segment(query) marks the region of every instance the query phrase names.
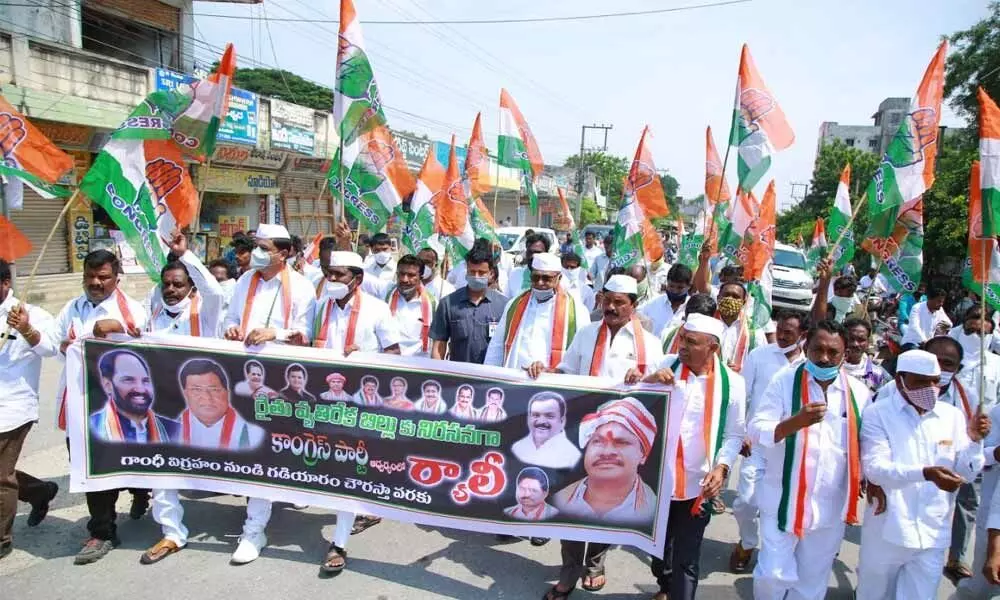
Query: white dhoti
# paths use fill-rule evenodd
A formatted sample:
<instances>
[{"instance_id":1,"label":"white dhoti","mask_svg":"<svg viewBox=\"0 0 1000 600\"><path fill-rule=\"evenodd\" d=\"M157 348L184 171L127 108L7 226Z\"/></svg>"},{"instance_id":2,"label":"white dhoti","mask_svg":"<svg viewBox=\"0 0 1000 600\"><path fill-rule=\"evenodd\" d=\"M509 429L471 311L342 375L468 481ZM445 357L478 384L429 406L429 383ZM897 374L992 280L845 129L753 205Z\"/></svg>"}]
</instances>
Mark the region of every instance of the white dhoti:
<instances>
[{"instance_id":1,"label":"white dhoti","mask_svg":"<svg viewBox=\"0 0 1000 600\"><path fill-rule=\"evenodd\" d=\"M188 537L188 530L183 523L184 509L180 501L178 490L153 490L151 511L154 519L161 527L163 537L181 547L186 545Z\"/></svg>"},{"instance_id":2,"label":"white dhoti","mask_svg":"<svg viewBox=\"0 0 1000 600\"><path fill-rule=\"evenodd\" d=\"M272 505L271 501L257 498L248 498L246 510L246 518L243 528L243 536L248 537L263 533L270 519L272 510Z\"/></svg>"},{"instance_id":3,"label":"white dhoti","mask_svg":"<svg viewBox=\"0 0 1000 600\"><path fill-rule=\"evenodd\" d=\"M759 545L758 521L758 506L756 500L756 490L757 482L763 477L764 469L764 461L763 454L759 448L751 456L741 458L737 496L732 506L733 513L738 525L740 540L740 544L743 549L753 549Z\"/></svg>"},{"instance_id":4,"label":"white dhoti","mask_svg":"<svg viewBox=\"0 0 1000 600\"><path fill-rule=\"evenodd\" d=\"M986 526L989 515L990 501L1000 476L1000 467L995 466L983 473L981 501L976 516L974 554L971 569L974 576L961 580L957 588L955 598L963 600L987 600L1000 599L1000 586L994 586L988 582L981 571L986 559L988 543L988 534Z\"/></svg>"},{"instance_id":5,"label":"white dhoti","mask_svg":"<svg viewBox=\"0 0 1000 600\"><path fill-rule=\"evenodd\" d=\"M332 543L342 549L346 549L347 543L350 537L355 518L355 513L344 511L335 511L336 519L336 523Z\"/></svg>"},{"instance_id":6,"label":"white dhoti","mask_svg":"<svg viewBox=\"0 0 1000 600\"><path fill-rule=\"evenodd\" d=\"M881 526L867 522L862 528L860 555L858 565L858 583L855 600L935 600L946 560L947 548L911 549L885 541ZM866 513L866 521L871 520L871 509Z\"/></svg>"},{"instance_id":7,"label":"white dhoti","mask_svg":"<svg viewBox=\"0 0 1000 600\"><path fill-rule=\"evenodd\" d=\"M821 600L825 598L834 560L843 540L846 525L842 522L834 526L808 531L801 540L793 534L778 530L777 515L760 514L760 529L761 545L753 575L754 600Z\"/></svg>"}]
</instances>

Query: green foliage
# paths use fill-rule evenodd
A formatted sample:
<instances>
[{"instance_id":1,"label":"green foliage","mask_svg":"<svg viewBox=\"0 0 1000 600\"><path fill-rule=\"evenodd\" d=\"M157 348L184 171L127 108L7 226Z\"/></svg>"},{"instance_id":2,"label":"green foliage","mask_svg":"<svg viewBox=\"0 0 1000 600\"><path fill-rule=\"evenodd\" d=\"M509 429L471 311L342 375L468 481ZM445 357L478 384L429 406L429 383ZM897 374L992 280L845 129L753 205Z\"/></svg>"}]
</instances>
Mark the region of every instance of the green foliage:
<instances>
[{"instance_id":1,"label":"green foliage","mask_svg":"<svg viewBox=\"0 0 1000 600\"><path fill-rule=\"evenodd\" d=\"M582 228L593 223L601 223L605 222L605 216L593 198L585 197L581 207L580 222L577 227Z\"/></svg>"},{"instance_id":2,"label":"green foliage","mask_svg":"<svg viewBox=\"0 0 1000 600\"><path fill-rule=\"evenodd\" d=\"M938 153L937 173L934 186L924 196L924 221L925 225L924 264L925 279L936 274L957 274L960 267L960 262L967 255L969 177L972 161L978 157L978 149L973 137L966 135L948 136Z\"/></svg>"},{"instance_id":3,"label":"green foliage","mask_svg":"<svg viewBox=\"0 0 1000 600\"><path fill-rule=\"evenodd\" d=\"M590 167L590 171L596 175L598 184L607 197L609 211L616 212L620 204L623 187L623 181L627 174L630 162L627 158L614 156L601 152L585 153L582 163L584 167ZM566 159L564 166L577 169L581 163L580 155L573 155Z\"/></svg>"},{"instance_id":4,"label":"green foliage","mask_svg":"<svg viewBox=\"0 0 1000 600\"><path fill-rule=\"evenodd\" d=\"M978 117L977 87L982 86L994 100L1000 99L1000 3L994 2L989 4L989 15L968 29L954 33L949 37L951 53L946 62L945 95L957 113L965 117L970 125L975 124Z\"/></svg>"},{"instance_id":5,"label":"green foliage","mask_svg":"<svg viewBox=\"0 0 1000 600\"><path fill-rule=\"evenodd\" d=\"M333 95L332 89L310 82L295 74L285 70L252 68L254 69L236 69L234 76L234 85L238 87L252 92L319 110L326 111L331 110Z\"/></svg>"}]
</instances>

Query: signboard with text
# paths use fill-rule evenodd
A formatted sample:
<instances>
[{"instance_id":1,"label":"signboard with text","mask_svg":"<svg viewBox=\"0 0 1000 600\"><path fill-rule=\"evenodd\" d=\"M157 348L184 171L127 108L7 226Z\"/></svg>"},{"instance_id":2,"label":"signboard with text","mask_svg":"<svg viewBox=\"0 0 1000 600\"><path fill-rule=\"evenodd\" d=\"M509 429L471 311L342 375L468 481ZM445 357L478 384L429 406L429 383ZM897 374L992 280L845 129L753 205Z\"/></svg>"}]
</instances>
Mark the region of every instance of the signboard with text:
<instances>
[{"instance_id":1,"label":"signboard with text","mask_svg":"<svg viewBox=\"0 0 1000 600\"><path fill-rule=\"evenodd\" d=\"M275 99L272 99L270 104L271 118L271 147L309 155L313 154L315 146L315 124L314 119L315 111L310 108L301 106Z\"/></svg>"},{"instance_id":2,"label":"signboard with text","mask_svg":"<svg viewBox=\"0 0 1000 600\"><path fill-rule=\"evenodd\" d=\"M232 86L230 93L227 118L220 125L217 135L217 141L251 145L256 145L258 137L258 95ZM197 80L194 76L175 72L167 69L157 68L155 76L156 90L173 90L182 85L189 84Z\"/></svg>"}]
</instances>

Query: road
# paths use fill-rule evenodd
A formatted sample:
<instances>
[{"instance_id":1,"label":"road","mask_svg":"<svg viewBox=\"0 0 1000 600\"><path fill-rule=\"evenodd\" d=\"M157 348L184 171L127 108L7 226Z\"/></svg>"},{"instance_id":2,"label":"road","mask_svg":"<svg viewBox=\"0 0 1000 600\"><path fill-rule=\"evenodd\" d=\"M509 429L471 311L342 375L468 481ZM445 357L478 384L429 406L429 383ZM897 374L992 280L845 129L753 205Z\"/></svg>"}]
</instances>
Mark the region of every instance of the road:
<instances>
[{"instance_id":1,"label":"road","mask_svg":"<svg viewBox=\"0 0 1000 600\"><path fill-rule=\"evenodd\" d=\"M62 434L54 426L54 399L59 365L48 361L43 370L41 421L28 438L19 466L25 471L58 482L61 490L47 519L35 529L25 527L28 506L22 504L14 525L15 553L0 562L0 598L27 599L43 595L47 600L88 597L133 600L139 595L213 598L348 598L354 600L439 599L539 599L558 575L559 547L555 541L537 549L524 541L499 542L491 535L386 522L350 539L348 570L331 579L319 576L318 564L332 535L332 514L316 509L296 510L290 506L276 506L268 531L270 544L257 561L245 566L228 565L244 516L242 499L226 496L186 500L185 508L192 539L186 549L154 566L142 566L138 561L141 552L160 538L159 529L149 515L135 522L127 518L129 496L123 493L118 508L122 546L94 565L73 566L73 556L86 538L87 510L83 494L68 494L68 464ZM738 532L730 511L712 519L702 550L702 578L697 597L705 599L752 599L751 575L733 575L727 571L728 557ZM645 555L630 548L613 549L607 561L608 585L596 595L577 590L573 598L648 599L657 591ZM857 564L860 529L850 528L831 577L828 599L849 599L856 581L853 566ZM954 588L945 579L938 598L947 598ZM724 497L730 505L734 496L733 484Z\"/></svg>"}]
</instances>

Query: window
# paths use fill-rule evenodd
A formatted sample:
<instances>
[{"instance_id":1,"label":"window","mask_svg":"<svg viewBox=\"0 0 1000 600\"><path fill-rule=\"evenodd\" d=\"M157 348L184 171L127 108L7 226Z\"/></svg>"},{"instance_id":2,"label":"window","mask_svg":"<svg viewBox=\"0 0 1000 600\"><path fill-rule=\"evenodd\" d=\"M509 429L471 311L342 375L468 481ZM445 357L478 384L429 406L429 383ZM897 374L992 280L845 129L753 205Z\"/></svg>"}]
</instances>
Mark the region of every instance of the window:
<instances>
[{"instance_id":1,"label":"window","mask_svg":"<svg viewBox=\"0 0 1000 600\"><path fill-rule=\"evenodd\" d=\"M902 116L901 113L894 113L890 115L890 125L894 126L899 124Z\"/></svg>"},{"instance_id":2,"label":"window","mask_svg":"<svg viewBox=\"0 0 1000 600\"><path fill-rule=\"evenodd\" d=\"M870 138L868 141L868 145L869 149L876 150L878 147L878 139L876 138Z\"/></svg>"},{"instance_id":3,"label":"window","mask_svg":"<svg viewBox=\"0 0 1000 600\"><path fill-rule=\"evenodd\" d=\"M846 138L845 140L845 144L850 147L854 147L855 143L855 138Z\"/></svg>"}]
</instances>

